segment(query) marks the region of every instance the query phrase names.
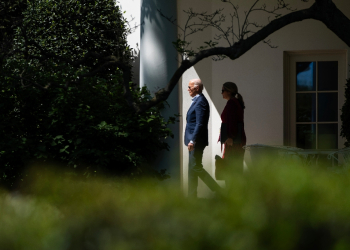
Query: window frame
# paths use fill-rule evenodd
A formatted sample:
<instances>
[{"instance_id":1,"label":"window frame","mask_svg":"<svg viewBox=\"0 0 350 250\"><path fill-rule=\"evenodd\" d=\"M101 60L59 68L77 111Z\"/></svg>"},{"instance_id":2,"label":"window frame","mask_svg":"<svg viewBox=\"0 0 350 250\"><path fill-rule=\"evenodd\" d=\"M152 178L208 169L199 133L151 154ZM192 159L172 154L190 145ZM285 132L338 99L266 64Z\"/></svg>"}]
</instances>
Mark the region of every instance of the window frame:
<instances>
[{"instance_id":1,"label":"window frame","mask_svg":"<svg viewBox=\"0 0 350 250\"><path fill-rule=\"evenodd\" d=\"M342 148L345 142L344 138L340 137L341 120L340 118L341 114L340 110L345 101L345 85L347 77L347 50L317 50L313 51L284 51L283 59L284 65L284 115L284 145L296 147L296 89L295 85L296 81L295 66L296 62L311 61L319 62L320 61L338 61L338 137L338 149ZM317 120L316 124L318 124Z\"/></svg>"}]
</instances>

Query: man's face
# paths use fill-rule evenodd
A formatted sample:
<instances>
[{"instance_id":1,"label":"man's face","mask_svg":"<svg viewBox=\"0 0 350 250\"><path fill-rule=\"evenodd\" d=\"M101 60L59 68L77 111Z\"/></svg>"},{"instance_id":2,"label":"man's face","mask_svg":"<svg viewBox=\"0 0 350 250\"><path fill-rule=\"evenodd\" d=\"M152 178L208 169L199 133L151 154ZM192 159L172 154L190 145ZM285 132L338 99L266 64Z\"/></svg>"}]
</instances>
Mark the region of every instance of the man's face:
<instances>
[{"instance_id":1,"label":"man's face","mask_svg":"<svg viewBox=\"0 0 350 250\"><path fill-rule=\"evenodd\" d=\"M199 92L199 87L194 85L194 82L189 82L188 89L188 91L191 97L192 97L196 96Z\"/></svg>"}]
</instances>

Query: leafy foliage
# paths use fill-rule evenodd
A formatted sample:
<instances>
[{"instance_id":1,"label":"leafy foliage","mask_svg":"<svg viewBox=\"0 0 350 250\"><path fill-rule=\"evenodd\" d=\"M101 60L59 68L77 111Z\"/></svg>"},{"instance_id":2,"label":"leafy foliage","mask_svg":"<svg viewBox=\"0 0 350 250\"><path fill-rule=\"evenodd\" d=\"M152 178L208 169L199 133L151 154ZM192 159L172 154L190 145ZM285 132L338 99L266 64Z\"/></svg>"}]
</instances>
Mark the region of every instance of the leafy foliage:
<instances>
[{"instance_id":1,"label":"leafy foliage","mask_svg":"<svg viewBox=\"0 0 350 250\"><path fill-rule=\"evenodd\" d=\"M345 147L349 147L350 145L350 78L348 78L345 87L345 102L341 110L341 118L342 124L341 129L341 133L340 135L346 139L345 146Z\"/></svg>"},{"instance_id":2,"label":"leafy foliage","mask_svg":"<svg viewBox=\"0 0 350 250\"><path fill-rule=\"evenodd\" d=\"M148 174L162 178L167 176L148 167L148 163L152 161L158 151L169 147L161 140L172 135L166 124L175 122L174 118L165 121L160 114L163 104L157 105L145 112L136 114L127 104L123 94L126 86L120 83L129 78L131 54L126 39L127 29L120 10L113 0L98 0L68 1L59 0L41 1L28 1L27 9L23 13L23 25L18 26L14 34L14 53L6 59L0 77L0 115L1 119L0 130L2 135L0 141L0 181L11 187L26 174L22 171L29 163L37 160L58 162L69 167L69 171L82 169L86 176L97 173L105 173L116 175L138 176ZM127 82L129 92L137 103L149 101L151 97L146 88L136 89L131 82Z\"/></svg>"},{"instance_id":3,"label":"leafy foliage","mask_svg":"<svg viewBox=\"0 0 350 250\"><path fill-rule=\"evenodd\" d=\"M350 196L349 173L337 174L322 168L307 168L292 164L290 160L285 163L268 160L275 163L259 167L245 175L235 174L232 178L232 189L222 196L211 199L186 199L178 186L156 186L141 182L136 185L100 179L92 181L68 181L57 177L57 173L46 175L41 170L36 174L37 178L24 190L31 195L13 195L0 192L0 249L50 249L54 250L73 249L152 249L191 250L214 249L222 250L235 249L239 250L244 249L254 250L267 249L299 250L314 249L350 249L349 208Z\"/></svg>"},{"instance_id":4,"label":"leafy foliage","mask_svg":"<svg viewBox=\"0 0 350 250\"><path fill-rule=\"evenodd\" d=\"M98 76L108 79L110 75L116 74L116 66L108 63L108 57L114 57L129 68L130 50L126 42L126 36L127 32L124 19L118 6L115 6L114 0L87 0L81 1L73 0L68 3L61 0L53 0L49 1L36 1L28 2L27 8L23 13L23 25L17 27L14 43L14 47L17 52L7 63L12 65L10 76L21 82L22 86L37 86L48 89L51 85L58 87L66 87L79 84L85 77Z\"/></svg>"},{"instance_id":5,"label":"leafy foliage","mask_svg":"<svg viewBox=\"0 0 350 250\"><path fill-rule=\"evenodd\" d=\"M27 1L23 0L14 0L10 1L0 1L0 17L1 15L0 22L0 66L4 59L9 56L13 46L13 39L15 28L21 24L23 16L22 13L26 8Z\"/></svg>"},{"instance_id":6,"label":"leafy foliage","mask_svg":"<svg viewBox=\"0 0 350 250\"><path fill-rule=\"evenodd\" d=\"M167 122L160 116L158 107L152 108L147 112L136 115L128 108L120 94L121 90L120 85L108 85L100 78L97 83L85 81L82 89L70 88L68 90L56 89L46 92L33 88L24 89L20 87L10 87L3 86L0 95L2 101L0 109L2 123L0 125L0 130L3 134L0 146L0 163L2 167L2 180L13 182L10 178L17 177L28 162L38 159L63 163L74 169L87 171L86 174L98 172L120 175L132 175L146 174L147 169L140 168L140 163L151 162L158 150L167 149L167 145L160 140L172 134L166 126ZM145 88L135 92L141 102L148 98L149 94Z\"/></svg>"}]
</instances>

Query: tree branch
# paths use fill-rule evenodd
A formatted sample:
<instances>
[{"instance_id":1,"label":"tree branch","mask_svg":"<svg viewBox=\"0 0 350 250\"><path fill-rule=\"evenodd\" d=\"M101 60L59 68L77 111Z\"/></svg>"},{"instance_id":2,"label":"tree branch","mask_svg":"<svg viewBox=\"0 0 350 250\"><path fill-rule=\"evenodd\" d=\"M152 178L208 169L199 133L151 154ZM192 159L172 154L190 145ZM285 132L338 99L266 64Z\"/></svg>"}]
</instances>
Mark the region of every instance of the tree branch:
<instances>
[{"instance_id":1,"label":"tree branch","mask_svg":"<svg viewBox=\"0 0 350 250\"><path fill-rule=\"evenodd\" d=\"M196 64L200 61L211 56L222 55L226 56L233 60L237 59L258 43L265 40L270 35L282 28L290 24L308 19L314 19L322 22L341 39L350 47L350 21L335 5L331 0L317 0L310 8L293 12L274 20L251 36L243 40L238 41L229 47L218 47L200 51L189 60L184 60L171 78L166 87L156 92L154 98L148 102L139 105L139 111L142 112L159 103L166 100L178 82L185 71Z\"/></svg>"}]
</instances>

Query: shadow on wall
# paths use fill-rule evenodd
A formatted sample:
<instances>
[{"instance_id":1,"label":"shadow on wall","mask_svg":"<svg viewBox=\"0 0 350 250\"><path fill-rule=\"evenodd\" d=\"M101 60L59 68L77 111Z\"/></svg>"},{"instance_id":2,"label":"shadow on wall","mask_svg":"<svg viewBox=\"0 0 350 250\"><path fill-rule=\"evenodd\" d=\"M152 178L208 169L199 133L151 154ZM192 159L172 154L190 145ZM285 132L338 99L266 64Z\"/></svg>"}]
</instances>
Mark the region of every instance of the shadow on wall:
<instances>
[{"instance_id":1,"label":"shadow on wall","mask_svg":"<svg viewBox=\"0 0 350 250\"><path fill-rule=\"evenodd\" d=\"M161 25L161 23L158 16L157 17L158 12L157 10L158 8L155 2L155 0L142 0L141 13L141 23L145 24L144 23L145 20L149 20L150 23L156 23L159 28ZM142 37L145 31L144 30L144 25L141 25L141 37Z\"/></svg>"},{"instance_id":2,"label":"shadow on wall","mask_svg":"<svg viewBox=\"0 0 350 250\"><path fill-rule=\"evenodd\" d=\"M134 59L131 64L132 66L133 75L132 82L137 86L141 85L140 84L140 50L138 49L139 50L134 49L133 53L133 57ZM142 28L142 25L141 26Z\"/></svg>"},{"instance_id":3,"label":"shadow on wall","mask_svg":"<svg viewBox=\"0 0 350 250\"><path fill-rule=\"evenodd\" d=\"M141 74L140 85L145 85L149 88L152 94L161 88L164 88L178 67L177 53L172 43L177 40L177 31L176 27L161 16L158 10L162 10L165 15L176 16L176 0L170 0L165 1L161 0L143 0L141 6L141 45L140 49L142 50L141 67ZM173 95L175 99L169 102L169 104L178 105L177 95Z\"/></svg>"}]
</instances>

